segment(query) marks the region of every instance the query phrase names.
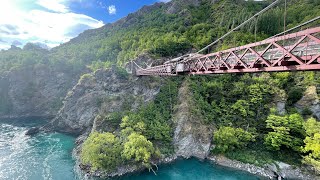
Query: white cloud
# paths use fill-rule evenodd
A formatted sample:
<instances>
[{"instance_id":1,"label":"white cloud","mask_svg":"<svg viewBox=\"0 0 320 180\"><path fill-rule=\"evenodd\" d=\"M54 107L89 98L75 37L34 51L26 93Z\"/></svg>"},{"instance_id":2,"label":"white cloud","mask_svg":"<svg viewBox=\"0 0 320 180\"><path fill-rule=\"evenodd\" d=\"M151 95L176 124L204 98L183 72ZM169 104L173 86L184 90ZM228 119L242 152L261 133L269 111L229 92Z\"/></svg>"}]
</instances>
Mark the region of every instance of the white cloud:
<instances>
[{"instance_id":1,"label":"white cloud","mask_svg":"<svg viewBox=\"0 0 320 180\"><path fill-rule=\"evenodd\" d=\"M112 15L116 14L116 9L115 5L112 5L108 7L108 11L110 15Z\"/></svg>"},{"instance_id":2,"label":"white cloud","mask_svg":"<svg viewBox=\"0 0 320 180\"><path fill-rule=\"evenodd\" d=\"M72 12L66 13L56 13L48 12L37 10L32 10L28 15L28 19L32 22L29 24L27 24L27 29L29 30L29 34L26 36L36 36L42 39L45 39L50 41L59 40L63 42L67 41L72 37L68 35L71 31L75 30L72 28L78 25L83 25L89 28L97 28L102 26L103 22L82 14L70 13Z\"/></svg>"},{"instance_id":3,"label":"white cloud","mask_svg":"<svg viewBox=\"0 0 320 180\"><path fill-rule=\"evenodd\" d=\"M75 1L73 0L57 0L53 2L55 0L51 0L55 5L50 7L46 7L47 10L37 9L33 8L26 10L22 9L19 5L10 0L2 2L0 9L0 36L2 40L0 43L0 49L8 48L15 39L25 44L27 42L39 42L46 43L48 46L53 47L68 41L87 29L98 28L104 25L104 23L89 16L72 12L69 10L68 6L60 6L56 4L62 5L68 1ZM42 4L43 7L49 4L44 4L49 0L40 0L33 4L36 5Z\"/></svg>"},{"instance_id":4,"label":"white cloud","mask_svg":"<svg viewBox=\"0 0 320 180\"><path fill-rule=\"evenodd\" d=\"M57 12L62 12L64 13L69 11L68 7L64 4L65 2L65 0L38 0L37 3L39 5L49 10L51 10Z\"/></svg>"}]
</instances>

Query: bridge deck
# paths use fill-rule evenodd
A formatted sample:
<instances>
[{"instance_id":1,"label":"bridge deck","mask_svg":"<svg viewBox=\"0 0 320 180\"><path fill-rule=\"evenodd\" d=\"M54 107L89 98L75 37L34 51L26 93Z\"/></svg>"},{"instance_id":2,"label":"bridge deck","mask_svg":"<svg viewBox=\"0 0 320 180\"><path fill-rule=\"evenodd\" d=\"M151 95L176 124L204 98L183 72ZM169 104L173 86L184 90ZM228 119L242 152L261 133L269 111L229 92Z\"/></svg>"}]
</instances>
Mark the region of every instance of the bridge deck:
<instances>
[{"instance_id":1,"label":"bridge deck","mask_svg":"<svg viewBox=\"0 0 320 180\"><path fill-rule=\"evenodd\" d=\"M311 70L320 70L320 27L304 30L299 32L277 37L267 39L262 41L209 54L199 54L187 56L176 62L166 63L162 65L151 67L145 69L139 68L136 71L137 75L152 75L171 76L183 74L206 74L229 73L261 72L268 71L288 71Z\"/></svg>"}]
</instances>

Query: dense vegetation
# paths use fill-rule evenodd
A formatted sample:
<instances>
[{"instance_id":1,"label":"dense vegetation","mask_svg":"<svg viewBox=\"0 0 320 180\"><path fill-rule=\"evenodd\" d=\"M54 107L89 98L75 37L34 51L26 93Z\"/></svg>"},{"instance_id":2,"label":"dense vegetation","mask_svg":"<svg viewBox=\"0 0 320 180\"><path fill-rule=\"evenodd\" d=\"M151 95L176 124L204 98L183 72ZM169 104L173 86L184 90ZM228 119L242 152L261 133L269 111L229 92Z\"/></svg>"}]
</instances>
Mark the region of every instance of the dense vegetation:
<instances>
[{"instance_id":1,"label":"dense vegetation","mask_svg":"<svg viewBox=\"0 0 320 180\"><path fill-rule=\"evenodd\" d=\"M218 152L222 152L223 153L227 151L228 150L232 150L235 148L241 148L245 146L251 141L255 141L255 137L252 133L245 131L244 130L240 128L226 127L220 127L219 130L214 133L214 137L213 141L215 142L216 146L214 150Z\"/></svg>"},{"instance_id":2,"label":"dense vegetation","mask_svg":"<svg viewBox=\"0 0 320 180\"><path fill-rule=\"evenodd\" d=\"M264 73L257 75L250 74L240 75L221 75L213 77L191 77L190 84L194 93L194 98L198 107L194 108L194 113L201 115L204 122L209 124L213 124L219 129L214 133L213 142L217 144L212 153L223 153L229 157L242 161L260 165L271 163L276 160L281 160L292 164L301 164L301 161L305 163L313 165L318 172L319 170L319 162L318 149L320 145L317 133L319 132L318 123L312 118L310 118L310 110L305 109L300 113L293 107L295 102L300 99L306 88L311 85L320 85L320 77L318 72L310 72L286 73ZM275 108L275 99L280 100L287 100L286 113L280 115Z\"/></svg>"},{"instance_id":3,"label":"dense vegetation","mask_svg":"<svg viewBox=\"0 0 320 180\"><path fill-rule=\"evenodd\" d=\"M304 144L302 140L304 136L305 132L303 129L303 124L304 120L303 119L299 114L295 113L296 114L287 115L285 116L269 115L266 121L267 125L266 126L267 128L272 129L265 137L265 143L268 148L272 150L280 150L281 147L284 146L287 148L290 148L296 151L300 151L300 147Z\"/></svg>"},{"instance_id":4,"label":"dense vegetation","mask_svg":"<svg viewBox=\"0 0 320 180\"><path fill-rule=\"evenodd\" d=\"M304 124L304 128L306 132L307 135L305 139L304 140L305 145L302 150L307 155L303 157L303 159L304 163L312 165L315 169L317 173L320 173L320 122L318 122L313 118L309 118Z\"/></svg>"},{"instance_id":5,"label":"dense vegetation","mask_svg":"<svg viewBox=\"0 0 320 180\"><path fill-rule=\"evenodd\" d=\"M82 159L83 163L90 163L93 171L94 170L101 169L105 169L106 171L110 171L114 169L117 165L121 163L122 159L118 157L121 157L121 152L123 151L123 147L120 143L120 140L112 134L110 133L99 133L95 132L90 135L83 145L82 152Z\"/></svg>"},{"instance_id":6,"label":"dense vegetation","mask_svg":"<svg viewBox=\"0 0 320 180\"><path fill-rule=\"evenodd\" d=\"M171 80L166 80L161 88L154 101L154 102L141 106L138 111L134 112L129 110L122 112L117 112L105 115L102 119L112 126L113 124L116 130L114 133L96 132L92 133L83 145L81 157L82 163L90 165L93 172L98 169L110 172L120 165L136 163L141 164L146 167L152 169L152 160L155 160L161 157L161 155L171 154L173 152L172 141L173 132L171 118L171 114L174 104L177 100L178 88L182 79L176 78ZM113 159L117 156L117 160Z\"/></svg>"}]
</instances>

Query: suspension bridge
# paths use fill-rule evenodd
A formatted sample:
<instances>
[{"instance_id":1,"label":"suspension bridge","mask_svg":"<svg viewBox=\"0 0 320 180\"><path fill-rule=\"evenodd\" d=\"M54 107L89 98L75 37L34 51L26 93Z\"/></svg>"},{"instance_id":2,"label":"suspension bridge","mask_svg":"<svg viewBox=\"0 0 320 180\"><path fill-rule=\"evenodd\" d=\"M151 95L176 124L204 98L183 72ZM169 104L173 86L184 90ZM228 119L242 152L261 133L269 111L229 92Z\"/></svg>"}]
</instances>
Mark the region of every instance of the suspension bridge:
<instances>
[{"instance_id":1,"label":"suspension bridge","mask_svg":"<svg viewBox=\"0 0 320 180\"><path fill-rule=\"evenodd\" d=\"M202 54L202 52L221 40L225 37L241 27L254 18L258 16L275 5L279 0L271 4L267 7L221 37L196 53L188 54L170 60L161 65L143 68L137 65L136 66L136 75L141 76L171 76L191 74L195 75L208 74L239 73L271 72L282 71L295 71L320 70L320 26L288 34L285 33L320 19L320 17L317 17L294 28L289 29L265 40L229 49L207 54Z\"/></svg>"}]
</instances>

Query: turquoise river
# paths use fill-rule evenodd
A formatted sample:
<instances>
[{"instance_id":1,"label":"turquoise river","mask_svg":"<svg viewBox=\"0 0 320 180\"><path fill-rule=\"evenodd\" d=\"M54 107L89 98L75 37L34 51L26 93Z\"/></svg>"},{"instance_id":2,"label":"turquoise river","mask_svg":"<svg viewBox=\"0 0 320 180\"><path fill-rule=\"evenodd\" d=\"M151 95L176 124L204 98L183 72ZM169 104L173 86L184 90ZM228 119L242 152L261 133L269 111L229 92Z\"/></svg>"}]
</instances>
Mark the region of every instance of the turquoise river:
<instances>
[{"instance_id":1,"label":"turquoise river","mask_svg":"<svg viewBox=\"0 0 320 180\"><path fill-rule=\"evenodd\" d=\"M24 135L27 129L44 123L43 121L34 118L32 119L0 120L0 180L75 180L79 179L78 175L74 172L74 166L75 162L72 158L72 149L74 145L75 138L70 136L65 135L58 133L53 133L49 134L43 133L31 137ZM260 178L244 172L218 166L206 161L202 162L195 159L188 160L179 160L174 163L160 166L156 176L151 172L144 172L129 176L122 177L115 179L126 180L256 180Z\"/></svg>"}]
</instances>

